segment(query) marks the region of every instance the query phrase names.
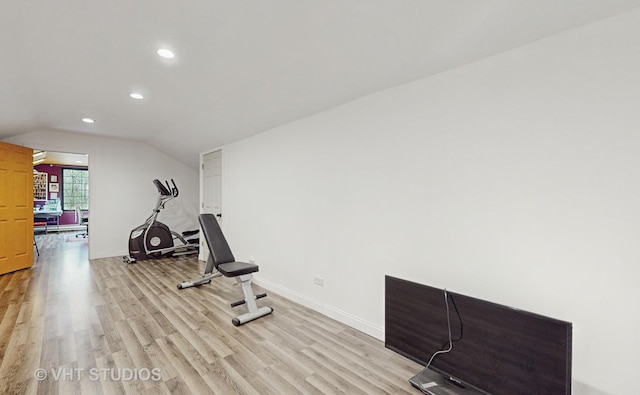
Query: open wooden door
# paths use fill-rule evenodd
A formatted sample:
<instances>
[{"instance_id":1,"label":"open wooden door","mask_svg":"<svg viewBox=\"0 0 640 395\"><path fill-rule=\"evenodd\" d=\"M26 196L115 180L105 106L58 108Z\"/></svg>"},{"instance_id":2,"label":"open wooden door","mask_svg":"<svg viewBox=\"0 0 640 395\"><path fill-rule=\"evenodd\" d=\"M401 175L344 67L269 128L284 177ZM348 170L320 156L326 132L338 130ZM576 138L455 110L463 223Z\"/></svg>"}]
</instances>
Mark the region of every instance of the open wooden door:
<instances>
[{"instance_id":1,"label":"open wooden door","mask_svg":"<svg viewBox=\"0 0 640 395\"><path fill-rule=\"evenodd\" d=\"M0 142L0 275L10 272L31 267L34 259L33 234L33 149Z\"/></svg>"}]
</instances>

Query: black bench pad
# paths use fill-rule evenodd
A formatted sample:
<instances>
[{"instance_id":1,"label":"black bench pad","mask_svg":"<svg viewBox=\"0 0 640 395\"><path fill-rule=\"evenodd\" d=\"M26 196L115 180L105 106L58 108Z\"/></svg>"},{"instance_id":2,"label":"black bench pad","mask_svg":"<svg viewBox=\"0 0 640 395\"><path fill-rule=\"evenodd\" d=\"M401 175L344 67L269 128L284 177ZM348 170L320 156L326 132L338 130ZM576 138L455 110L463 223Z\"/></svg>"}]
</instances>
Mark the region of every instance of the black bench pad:
<instances>
[{"instance_id":1,"label":"black bench pad","mask_svg":"<svg viewBox=\"0 0 640 395\"><path fill-rule=\"evenodd\" d=\"M247 263L241 262L230 262L226 263L220 264L217 267L218 271L226 277L233 277L247 274L259 271L259 266L254 264Z\"/></svg>"}]
</instances>

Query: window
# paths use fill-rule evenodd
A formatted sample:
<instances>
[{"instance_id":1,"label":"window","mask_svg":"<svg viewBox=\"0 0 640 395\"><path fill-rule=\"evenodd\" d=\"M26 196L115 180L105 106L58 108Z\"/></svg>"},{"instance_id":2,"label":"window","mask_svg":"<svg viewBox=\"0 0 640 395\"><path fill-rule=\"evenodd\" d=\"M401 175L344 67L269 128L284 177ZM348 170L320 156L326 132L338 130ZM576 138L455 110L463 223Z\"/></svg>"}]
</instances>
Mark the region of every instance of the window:
<instances>
[{"instance_id":1,"label":"window","mask_svg":"<svg viewBox=\"0 0 640 395\"><path fill-rule=\"evenodd\" d=\"M77 206L84 210L89 210L89 193L88 170L82 169L73 169L63 168L62 173L63 180L62 187L62 198L63 202L62 207L63 210L74 210Z\"/></svg>"}]
</instances>

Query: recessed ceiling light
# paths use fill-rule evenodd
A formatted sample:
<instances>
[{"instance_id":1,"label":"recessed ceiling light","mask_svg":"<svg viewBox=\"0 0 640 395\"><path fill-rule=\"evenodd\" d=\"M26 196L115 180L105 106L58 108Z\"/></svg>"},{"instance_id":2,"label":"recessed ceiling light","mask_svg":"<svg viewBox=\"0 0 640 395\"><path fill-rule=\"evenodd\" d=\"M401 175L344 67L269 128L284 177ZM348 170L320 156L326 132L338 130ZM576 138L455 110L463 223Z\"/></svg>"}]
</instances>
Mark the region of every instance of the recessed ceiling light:
<instances>
[{"instance_id":1,"label":"recessed ceiling light","mask_svg":"<svg viewBox=\"0 0 640 395\"><path fill-rule=\"evenodd\" d=\"M81 164L83 162L80 160L76 160L75 163Z\"/></svg>"},{"instance_id":2,"label":"recessed ceiling light","mask_svg":"<svg viewBox=\"0 0 640 395\"><path fill-rule=\"evenodd\" d=\"M168 59L173 59L175 56L175 54L170 50L163 48L157 50L157 54L162 57Z\"/></svg>"},{"instance_id":3,"label":"recessed ceiling light","mask_svg":"<svg viewBox=\"0 0 640 395\"><path fill-rule=\"evenodd\" d=\"M132 92L130 95L131 98L140 100L144 98L144 96L140 93L136 92Z\"/></svg>"},{"instance_id":4,"label":"recessed ceiling light","mask_svg":"<svg viewBox=\"0 0 640 395\"><path fill-rule=\"evenodd\" d=\"M89 124L95 123L95 120L90 118L83 118L82 121L86 123L90 123Z\"/></svg>"}]
</instances>

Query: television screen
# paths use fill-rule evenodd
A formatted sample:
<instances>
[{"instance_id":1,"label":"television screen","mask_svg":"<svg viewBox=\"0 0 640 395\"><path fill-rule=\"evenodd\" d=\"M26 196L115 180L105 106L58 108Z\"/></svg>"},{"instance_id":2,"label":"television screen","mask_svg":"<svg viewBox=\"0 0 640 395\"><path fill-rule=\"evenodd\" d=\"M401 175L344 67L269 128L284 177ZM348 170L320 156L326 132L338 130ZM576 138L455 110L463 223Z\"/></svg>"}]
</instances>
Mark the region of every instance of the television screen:
<instances>
[{"instance_id":1,"label":"television screen","mask_svg":"<svg viewBox=\"0 0 640 395\"><path fill-rule=\"evenodd\" d=\"M445 345L448 340L446 311L444 299L444 290L388 276L385 277L385 346L425 366L433 353Z\"/></svg>"},{"instance_id":2,"label":"television screen","mask_svg":"<svg viewBox=\"0 0 640 395\"><path fill-rule=\"evenodd\" d=\"M572 328L571 323L520 310L452 292L447 292L450 312L451 336L454 343L450 352L437 355L430 364L430 368L455 381L491 394L571 394L571 362ZM448 338L447 313L443 290L387 276L386 281L386 293L385 342L388 347L424 365L428 362L434 352L448 348Z\"/></svg>"}]
</instances>

